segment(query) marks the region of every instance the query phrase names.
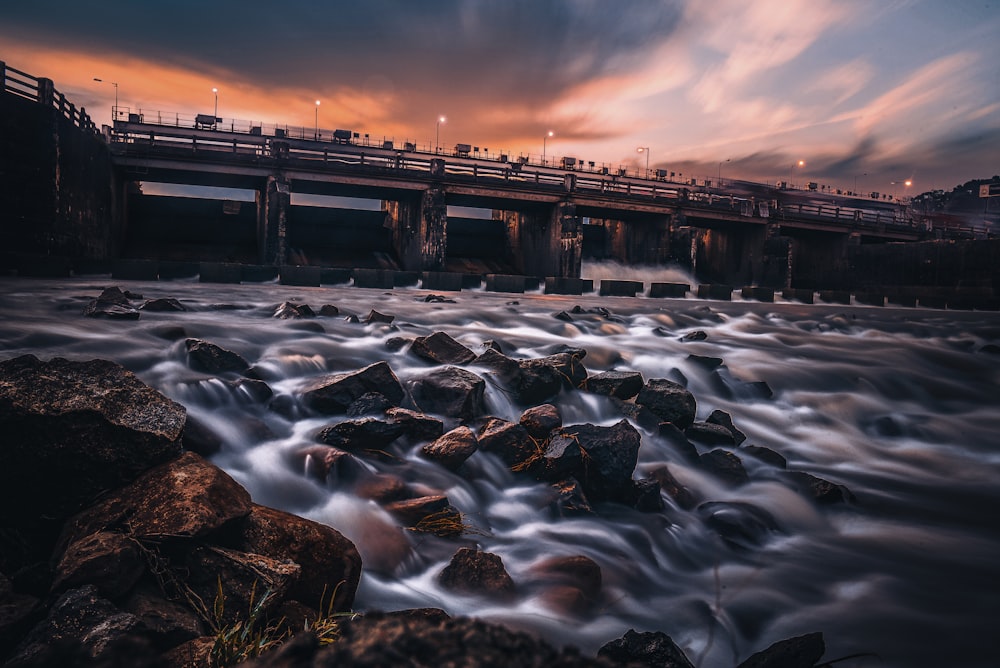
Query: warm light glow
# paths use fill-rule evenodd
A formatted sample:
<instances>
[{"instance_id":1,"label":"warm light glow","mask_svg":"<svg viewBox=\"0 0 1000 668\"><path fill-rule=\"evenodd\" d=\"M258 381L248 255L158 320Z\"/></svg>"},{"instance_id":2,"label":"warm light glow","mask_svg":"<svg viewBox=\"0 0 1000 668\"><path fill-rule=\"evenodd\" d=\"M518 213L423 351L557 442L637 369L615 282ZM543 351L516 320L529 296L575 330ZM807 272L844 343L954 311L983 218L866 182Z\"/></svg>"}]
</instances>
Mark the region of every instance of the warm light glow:
<instances>
[{"instance_id":1,"label":"warm light glow","mask_svg":"<svg viewBox=\"0 0 1000 668\"><path fill-rule=\"evenodd\" d=\"M646 150L644 147L637 147L637 152L642 153Z\"/></svg>"},{"instance_id":2,"label":"warm light glow","mask_svg":"<svg viewBox=\"0 0 1000 668\"><path fill-rule=\"evenodd\" d=\"M908 187L912 185L912 181L910 180L906 180L904 183L904 185Z\"/></svg>"},{"instance_id":3,"label":"warm light glow","mask_svg":"<svg viewBox=\"0 0 1000 668\"><path fill-rule=\"evenodd\" d=\"M442 115L442 116L439 117L438 121L439 123L443 123L446 122L446 117Z\"/></svg>"},{"instance_id":4,"label":"warm light glow","mask_svg":"<svg viewBox=\"0 0 1000 668\"><path fill-rule=\"evenodd\" d=\"M212 89L213 94L214 93L218 93L218 88L214 87Z\"/></svg>"},{"instance_id":5,"label":"warm light glow","mask_svg":"<svg viewBox=\"0 0 1000 668\"><path fill-rule=\"evenodd\" d=\"M316 100L315 102L316 106L320 106L321 102L320 100Z\"/></svg>"},{"instance_id":6,"label":"warm light glow","mask_svg":"<svg viewBox=\"0 0 1000 668\"><path fill-rule=\"evenodd\" d=\"M554 132L553 131L549 131L547 134L548 137L552 137L554 136Z\"/></svg>"},{"instance_id":7,"label":"warm light glow","mask_svg":"<svg viewBox=\"0 0 1000 668\"><path fill-rule=\"evenodd\" d=\"M805 161L803 160L799 160L797 164L798 164L799 167L803 167L805 165Z\"/></svg>"}]
</instances>

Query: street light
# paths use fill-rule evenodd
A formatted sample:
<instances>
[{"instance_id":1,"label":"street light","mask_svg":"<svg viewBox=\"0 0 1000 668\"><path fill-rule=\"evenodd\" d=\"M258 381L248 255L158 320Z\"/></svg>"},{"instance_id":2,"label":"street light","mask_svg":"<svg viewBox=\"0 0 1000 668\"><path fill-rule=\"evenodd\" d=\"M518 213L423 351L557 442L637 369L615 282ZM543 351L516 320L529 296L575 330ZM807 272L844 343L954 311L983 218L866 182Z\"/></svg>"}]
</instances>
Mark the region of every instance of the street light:
<instances>
[{"instance_id":1,"label":"street light","mask_svg":"<svg viewBox=\"0 0 1000 668\"><path fill-rule=\"evenodd\" d=\"M446 122L446 117L442 115L437 119L436 127L435 150L435 154L439 153L439 137L440 125Z\"/></svg>"},{"instance_id":2,"label":"street light","mask_svg":"<svg viewBox=\"0 0 1000 668\"><path fill-rule=\"evenodd\" d=\"M545 165L546 163L546 149L547 149L546 145L547 139L554 136L554 132L549 130L543 138L543 147L542 164Z\"/></svg>"},{"instance_id":3,"label":"street light","mask_svg":"<svg viewBox=\"0 0 1000 668\"><path fill-rule=\"evenodd\" d=\"M797 166L801 168L806 164L804 160L798 160L797 163L793 163L790 167L789 172L788 185L789 189L791 186L792 170Z\"/></svg>"},{"instance_id":4,"label":"street light","mask_svg":"<svg viewBox=\"0 0 1000 668\"><path fill-rule=\"evenodd\" d=\"M649 147L637 147L637 153L645 153L646 160L645 175L648 179L649 171L649 155L650 151Z\"/></svg>"},{"instance_id":5,"label":"street light","mask_svg":"<svg viewBox=\"0 0 1000 668\"><path fill-rule=\"evenodd\" d=\"M315 100L315 131L314 140L318 140L319 136L318 125L318 110L321 103L320 100Z\"/></svg>"},{"instance_id":6,"label":"street light","mask_svg":"<svg viewBox=\"0 0 1000 668\"><path fill-rule=\"evenodd\" d=\"M853 192L855 196L858 196L858 188L857 184L858 180L858 176L856 175L855 174L854 181L854 188ZM863 173L862 176L867 176L867 173Z\"/></svg>"},{"instance_id":7,"label":"street light","mask_svg":"<svg viewBox=\"0 0 1000 668\"><path fill-rule=\"evenodd\" d=\"M721 173L723 161L719 161L718 179L717 186L721 188ZM728 163L732 159L726 159L724 162Z\"/></svg>"},{"instance_id":8,"label":"street light","mask_svg":"<svg viewBox=\"0 0 1000 668\"><path fill-rule=\"evenodd\" d=\"M213 86L212 90L214 97L215 101L214 106L214 112L213 116L218 120L218 88Z\"/></svg>"},{"instance_id":9,"label":"street light","mask_svg":"<svg viewBox=\"0 0 1000 668\"><path fill-rule=\"evenodd\" d=\"M912 186L912 180L908 179L904 181L892 181L891 184L895 186L894 190L893 199L898 200L898 185L904 185L904 198L905 196L905 188Z\"/></svg>"},{"instance_id":10,"label":"street light","mask_svg":"<svg viewBox=\"0 0 1000 668\"><path fill-rule=\"evenodd\" d=\"M107 82L114 86L115 92L115 103L113 109L113 116L112 120L114 121L117 115L118 99L118 82ZM92 78L96 82L104 82L101 78Z\"/></svg>"}]
</instances>

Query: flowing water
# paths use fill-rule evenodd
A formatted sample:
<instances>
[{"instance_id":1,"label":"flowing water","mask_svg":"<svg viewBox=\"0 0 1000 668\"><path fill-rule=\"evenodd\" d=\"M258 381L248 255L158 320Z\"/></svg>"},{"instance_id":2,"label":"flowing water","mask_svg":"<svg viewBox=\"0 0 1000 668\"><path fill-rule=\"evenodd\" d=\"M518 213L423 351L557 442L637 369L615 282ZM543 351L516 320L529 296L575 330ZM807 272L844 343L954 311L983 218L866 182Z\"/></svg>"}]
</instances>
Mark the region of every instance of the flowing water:
<instances>
[{"instance_id":1,"label":"flowing water","mask_svg":"<svg viewBox=\"0 0 1000 668\"><path fill-rule=\"evenodd\" d=\"M355 607L360 610L431 606L499 621L590 652L629 629L666 631L700 666L729 666L780 639L814 631L824 631L828 659L856 653L874 653L839 665L892 667L1000 665L997 636L1000 625L1000 353L1000 314L819 305L500 294L470 291L447 294L455 303L426 303L424 291L211 284L119 282L100 277L59 280L0 279L0 355L115 359L198 417L224 442L214 460L250 490L254 500L332 525L357 543L366 564ZM701 500L752 503L759 518L738 541L724 541L697 510L683 510L668 497L664 513L644 513L608 504L592 515L562 517L552 511L550 487L509 473L491 454L475 453L461 477L419 457L419 443L394 444L386 457L365 460L367 470L392 473L427 493L444 492L471 527L461 540L405 530L379 506L309 474L304 450L315 444L315 432L339 419L306 414L293 399L307 379L386 360L403 382L431 368L404 350L389 351L388 338L424 336L440 329L479 353L490 339L512 357L540 357L566 344L589 352L583 361L591 373L612 369L640 371L645 378L684 378L698 401L698 420L721 408L754 443L781 453L792 468L847 486L855 502L820 507L787 485L772 465L743 454L752 482L734 488L682 459L672 445L643 427L636 478L663 464ZM519 588L516 598L502 602L447 592L435 578L459 546L476 546L499 555ZM596 608L576 616L554 605L536 565L550 556L587 555L601 566L604 588ZM194 371L185 364L183 335L207 340L240 354L261 371L276 395L269 406L243 387ZM85 304L112 283L148 297L176 297L190 310L174 313L145 312L137 322L84 318ZM621 416L605 397L566 391L554 400L567 424L615 424ZM288 300L340 307L340 316L304 320L273 319L276 304ZM487 390L488 410L495 415L516 421L522 409L492 384ZM392 325L352 323L344 317L374 309L395 316ZM553 316L574 306L608 308L611 314L577 314L570 323ZM690 354L720 357L726 364L713 373L688 358ZM769 399L743 381L765 381L774 393ZM703 329L707 340L681 343L679 336Z\"/></svg>"}]
</instances>

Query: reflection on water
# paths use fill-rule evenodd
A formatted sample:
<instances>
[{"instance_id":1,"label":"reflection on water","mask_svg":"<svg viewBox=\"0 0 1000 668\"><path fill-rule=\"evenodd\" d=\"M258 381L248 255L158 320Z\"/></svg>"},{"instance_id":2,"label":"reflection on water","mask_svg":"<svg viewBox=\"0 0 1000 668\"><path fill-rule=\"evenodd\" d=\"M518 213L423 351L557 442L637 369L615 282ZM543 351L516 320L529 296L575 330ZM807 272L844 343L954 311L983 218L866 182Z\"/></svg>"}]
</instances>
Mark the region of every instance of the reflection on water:
<instances>
[{"instance_id":1,"label":"reflection on water","mask_svg":"<svg viewBox=\"0 0 1000 668\"><path fill-rule=\"evenodd\" d=\"M357 543L367 566L356 604L359 609L429 606L491 618L591 651L630 628L665 631L703 666L729 665L779 639L817 630L825 632L829 658L867 651L882 657L844 664L882 666L996 665L1000 545L995 514L1000 499L1000 356L989 352L1000 340L998 314L825 306L503 294L464 292L447 295L456 303L426 303L427 292L167 283L129 283L126 287L147 297L176 297L189 311L143 314L139 321L121 322L83 318L82 309L106 284L102 280L24 281L1 279L0 346L4 359L22 354L115 359L185 407L224 444L215 460L251 491L255 501L331 524ZM591 373L612 369L640 371L645 378L682 379L698 399L698 420L716 409L727 411L751 444L765 446L787 458L789 467L847 486L857 499L853 505L820 506L800 495L765 460L740 452L752 482L735 488L683 460L673 445L642 425L637 477L664 465L706 505L686 510L668 498L665 512L651 514L611 505L592 515L563 517L553 511L551 488L516 476L488 454L476 453L461 477L417 456L421 442L396 442L386 458L364 459L361 474L373 481L386 472L428 493L444 493L474 529L462 539L444 539L405 530L382 507L350 488L320 481L307 454L319 429L338 420L308 415L294 400L298 388L317 374L354 370L385 359L402 381L428 370L429 364L387 344L395 337L414 337L444 330L477 353L491 340L513 357L547 356L565 344L588 351L584 363ZM517 598L499 603L440 589L435 577L459 545L475 545L500 555L519 588ZM555 605L539 564L549 557L585 555L600 565L603 585L598 605L579 615ZM244 356L275 393L269 401L250 387L194 371L185 364L183 337L203 338ZM555 399L566 423L615 424L622 415L605 397L574 392ZM340 315L305 321L272 319L277 304L287 300L338 306ZM486 400L491 414L516 421L521 410L501 388L489 385ZM351 323L373 309L396 316L391 324ZM689 355L722 358L724 366L716 370ZM680 336L701 330L706 340L682 342ZM749 381L766 381L774 396L768 397ZM570 322L553 316L582 305ZM719 536L736 517L740 533ZM661 275L645 279L683 282L683 276Z\"/></svg>"}]
</instances>

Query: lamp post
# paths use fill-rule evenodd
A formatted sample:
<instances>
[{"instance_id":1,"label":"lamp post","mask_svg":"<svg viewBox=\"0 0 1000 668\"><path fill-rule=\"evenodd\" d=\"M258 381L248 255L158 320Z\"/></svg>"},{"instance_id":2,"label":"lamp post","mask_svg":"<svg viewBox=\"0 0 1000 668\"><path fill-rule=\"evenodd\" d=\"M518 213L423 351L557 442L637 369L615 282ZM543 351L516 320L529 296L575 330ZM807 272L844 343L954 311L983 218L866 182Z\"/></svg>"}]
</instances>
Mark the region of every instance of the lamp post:
<instances>
[{"instance_id":1,"label":"lamp post","mask_svg":"<svg viewBox=\"0 0 1000 668\"><path fill-rule=\"evenodd\" d=\"M554 136L554 131L548 131L546 135L543 136L543 145L542 164L545 165L546 163L546 153L547 147L546 145L547 139Z\"/></svg>"},{"instance_id":2,"label":"lamp post","mask_svg":"<svg viewBox=\"0 0 1000 668\"><path fill-rule=\"evenodd\" d=\"M793 163L790 167L789 171L788 186L790 189L791 185L791 181L793 169L797 166L801 168L806 164L804 160L798 160L797 163Z\"/></svg>"},{"instance_id":3,"label":"lamp post","mask_svg":"<svg viewBox=\"0 0 1000 668\"><path fill-rule=\"evenodd\" d=\"M721 188L721 173L723 162L723 160L719 162L718 177L717 186ZM724 162L728 162L732 159L726 159Z\"/></svg>"},{"instance_id":4,"label":"lamp post","mask_svg":"<svg viewBox=\"0 0 1000 668\"><path fill-rule=\"evenodd\" d=\"M213 117L218 119L218 88L213 86L212 91L214 95L214 112Z\"/></svg>"},{"instance_id":5,"label":"lamp post","mask_svg":"<svg viewBox=\"0 0 1000 668\"><path fill-rule=\"evenodd\" d=\"M906 191L905 189L912 185L912 180L907 179L903 181L892 181L891 184L895 186L893 195L893 199L898 201L898 187L901 183L904 187L904 198Z\"/></svg>"},{"instance_id":6,"label":"lamp post","mask_svg":"<svg viewBox=\"0 0 1000 668\"><path fill-rule=\"evenodd\" d=\"M858 175L855 175L854 180L854 188L853 192L855 196L858 196ZM863 173L862 176L867 176L867 173Z\"/></svg>"},{"instance_id":7,"label":"lamp post","mask_svg":"<svg viewBox=\"0 0 1000 668\"><path fill-rule=\"evenodd\" d=\"M318 110L321 103L321 100L315 100L315 129L314 140L318 140L319 136L318 125Z\"/></svg>"},{"instance_id":8,"label":"lamp post","mask_svg":"<svg viewBox=\"0 0 1000 668\"><path fill-rule=\"evenodd\" d=\"M107 82L114 86L115 92L115 101L113 109L112 122L116 119L117 115L118 99L118 82ZM105 82L100 78L92 78L96 82Z\"/></svg>"},{"instance_id":9,"label":"lamp post","mask_svg":"<svg viewBox=\"0 0 1000 668\"><path fill-rule=\"evenodd\" d=\"M650 147L637 147L637 153L645 153L646 160L645 167L645 177L648 178L649 174L649 159Z\"/></svg>"},{"instance_id":10,"label":"lamp post","mask_svg":"<svg viewBox=\"0 0 1000 668\"><path fill-rule=\"evenodd\" d=\"M446 117L442 115L438 117L436 125L435 150L436 155L439 151L439 139L440 125L446 122Z\"/></svg>"}]
</instances>

